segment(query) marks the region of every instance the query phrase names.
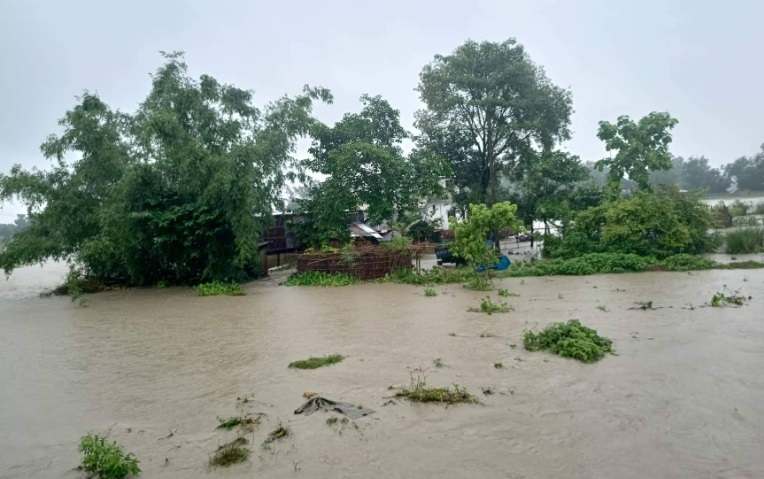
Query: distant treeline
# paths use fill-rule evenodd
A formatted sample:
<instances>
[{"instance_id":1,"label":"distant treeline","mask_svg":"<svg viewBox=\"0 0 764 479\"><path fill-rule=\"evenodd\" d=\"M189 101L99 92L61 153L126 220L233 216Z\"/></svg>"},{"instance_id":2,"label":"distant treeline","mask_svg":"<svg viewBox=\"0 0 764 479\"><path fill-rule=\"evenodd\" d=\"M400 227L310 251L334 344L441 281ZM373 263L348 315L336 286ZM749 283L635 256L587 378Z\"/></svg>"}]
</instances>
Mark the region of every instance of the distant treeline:
<instances>
[{"instance_id":1,"label":"distant treeline","mask_svg":"<svg viewBox=\"0 0 764 479\"><path fill-rule=\"evenodd\" d=\"M18 215L14 223L8 224L0 224L0 238L9 239L16 233L24 229L29 225L28 221L24 215Z\"/></svg>"},{"instance_id":2,"label":"distant treeline","mask_svg":"<svg viewBox=\"0 0 764 479\"><path fill-rule=\"evenodd\" d=\"M735 190L746 191L764 191L764 143L757 154L748 157L744 156L732 162L713 169L706 157L691 157L687 159L680 157L673 157L671 169L663 171L654 171L650 173L650 183L654 186L662 184L678 184L682 189L691 190L698 190L703 189L710 193L722 193ZM604 184L607 180L606 173L594 170L593 163L589 163L593 178ZM624 189L633 191L637 188L627 179L623 179Z\"/></svg>"}]
</instances>

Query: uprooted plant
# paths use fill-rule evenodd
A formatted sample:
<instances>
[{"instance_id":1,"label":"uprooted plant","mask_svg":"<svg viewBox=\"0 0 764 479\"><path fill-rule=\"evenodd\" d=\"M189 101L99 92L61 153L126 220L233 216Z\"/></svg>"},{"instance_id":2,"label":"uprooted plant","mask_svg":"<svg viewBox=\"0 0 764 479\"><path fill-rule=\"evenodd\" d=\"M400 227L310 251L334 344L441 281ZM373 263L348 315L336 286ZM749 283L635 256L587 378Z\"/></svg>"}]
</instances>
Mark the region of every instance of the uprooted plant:
<instances>
[{"instance_id":1,"label":"uprooted plant","mask_svg":"<svg viewBox=\"0 0 764 479\"><path fill-rule=\"evenodd\" d=\"M290 431L288 427L284 425L279 421L278 426L275 430L270 432L268 436L264 442L264 444L269 444L282 439L290 435Z\"/></svg>"},{"instance_id":2,"label":"uprooted plant","mask_svg":"<svg viewBox=\"0 0 764 479\"><path fill-rule=\"evenodd\" d=\"M733 305L734 306L742 306L746 300L752 299L751 295L748 297L741 295L739 290L732 291L724 284L724 290L713 295L710 304L713 307L721 307Z\"/></svg>"},{"instance_id":3,"label":"uprooted plant","mask_svg":"<svg viewBox=\"0 0 764 479\"><path fill-rule=\"evenodd\" d=\"M415 379L412 374L410 388L402 390L396 393L396 397L403 397L407 398L413 402L436 402L448 404L467 403L477 403L477 399L463 388L461 388L455 383L452 390L450 387L440 388L430 387L426 385L426 376L417 376Z\"/></svg>"},{"instance_id":4,"label":"uprooted plant","mask_svg":"<svg viewBox=\"0 0 764 479\"><path fill-rule=\"evenodd\" d=\"M219 423L218 428L223 429L230 430L240 425L242 429L248 432L254 431L254 427L260 423L260 416L251 416L247 414L244 414L240 416L234 416L227 418L218 418Z\"/></svg>"},{"instance_id":5,"label":"uprooted plant","mask_svg":"<svg viewBox=\"0 0 764 479\"><path fill-rule=\"evenodd\" d=\"M478 312L485 313L490 315L494 313L503 313L508 312L513 309L512 307L503 302L498 304L493 303L490 297L486 296L481 302L480 308L471 307L467 310L470 312Z\"/></svg>"},{"instance_id":6,"label":"uprooted plant","mask_svg":"<svg viewBox=\"0 0 764 479\"><path fill-rule=\"evenodd\" d=\"M250 449L245 447L248 443L247 439L240 437L218 447L218 448L211 456L208 463L212 466L221 466L226 467L236 463L245 461L250 456Z\"/></svg>"},{"instance_id":7,"label":"uprooted plant","mask_svg":"<svg viewBox=\"0 0 764 479\"><path fill-rule=\"evenodd\" d=\"M612 340L599 336L596 330L584 326L576 319L572 319L565 323L555 323L548 326L538 334L527 330L524 336L524 345L527 350L532 351L546 350L559 355L576 359L586 363L591 363L602 359L606 353L613 353Z\"/></svg>"},{"instance_id":8,"label":"uprooted plant","mask_svg":"<svg viewBox=\"0 0 764 479\"><path fill-rule=\"evenodd\" d=\"M115 442L107 443L107 438L95 433L90 433L81 438L78 451L84 454L80 468L92 477L100 479L122 479L129 475L137 476L140 472L139 461L132 453L125 454L122 448Z\"/></svg>"},{"instance_id":9,"label":"uprooted plant","mask_svg":"<svg viewBox=\"0 0 764 479\"><path fill-rule=\"evenodd\" d=\"M321 367L335 364L340 362L344 359L344 355L336 354L320 357L310 357L309 359L296 361L289 364L288 368L305 369L315 369Z\"/></svg>"}]
</instances>

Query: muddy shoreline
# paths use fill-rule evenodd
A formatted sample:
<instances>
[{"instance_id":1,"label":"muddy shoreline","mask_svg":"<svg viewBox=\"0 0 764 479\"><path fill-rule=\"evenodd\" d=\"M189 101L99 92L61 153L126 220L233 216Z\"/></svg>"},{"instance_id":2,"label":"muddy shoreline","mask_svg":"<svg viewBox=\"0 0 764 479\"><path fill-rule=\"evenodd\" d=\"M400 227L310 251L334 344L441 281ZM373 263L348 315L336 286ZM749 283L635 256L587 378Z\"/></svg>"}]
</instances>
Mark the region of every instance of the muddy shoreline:
<instances>
[{"instance_id":1,"label":"muddy shoreline","mask_svg":"<svg viewBox=\"0 0 764 479\"><path fill-rule=\"evenodd\" d=\"M515 308L510 314L482 315L465 311L487 293L466 291L459 285L438 286L439 297L425 298L421 287L391 284L363 284L340 288L279 287L267 282L250 283L245 297L196 297L190 288L103 292L89 297L89 308L79 308L64 296L30 300L0 299L0 436L0 478L78 477L76 443L89 430L107 432L140 458L143 478L260 477L432 477L762 477L764 466L760 446L764 441L764 319L764 270L715 270L686 273L645 273L594 276L502 279L497 284L521 295L503 299ZM522 348L522 331L575 317L615 341L616 353L591 366L545 353L529 353ZM209 470L208 454L237 434L216 429L218 417L234 416L242 406L235 398L253 394L246 411L268 414L254 432L246 434L253 452L245 464ZM412 405L403 400L388 403L391 385L406 384L419 367L426 370L427 382L437 387L458 384L479 397L481 405ZM294 416L306 390L374 409L375 414L341 426L326 425L327 415ZM724 285L754 295L751 303L741 308L697 308ZM286 368L294 360L337 352L348 357L341 364L305 371ZM293 434L266 451L260 445L280 420ZM653 311L630 310L635 301L651 301L664 308ZM443 358L443 368L432 367L433 358Z\"/></svg>"}]
</instances>

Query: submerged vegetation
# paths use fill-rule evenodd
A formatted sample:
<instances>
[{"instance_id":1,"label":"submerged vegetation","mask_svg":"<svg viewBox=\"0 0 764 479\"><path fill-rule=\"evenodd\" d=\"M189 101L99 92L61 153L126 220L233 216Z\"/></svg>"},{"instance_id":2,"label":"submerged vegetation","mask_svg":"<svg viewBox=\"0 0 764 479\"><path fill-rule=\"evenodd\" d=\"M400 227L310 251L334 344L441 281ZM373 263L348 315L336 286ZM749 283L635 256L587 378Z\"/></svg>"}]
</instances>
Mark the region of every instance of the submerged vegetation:
<instances>
[{"instance_id":1,"label":"submerged vegetation","mask_svg":"<svg viewBox=\"0 0 764 479\"><path fill-rule=\"evenodd\" d=\"M122 448L115 442L108 442L106 437L95 433L91 433L81 438L78 451L83 454L81 468L91 477L96 477L100 479L122 479L128 476L135 476L140 473L139 462L132 453L125 454Z\"/></svg>"},{"instance_id":2,"label":"submerged vegetation","mask_svg":"<svg viewBox=\"0 0 764 479\"><path fill-rule=\"evenodd\" d=\"M726 252L729 254L735 254L756 253L764 251L764 228L758 227L747 227L736 230L727 232L725 237L726 245Z\"/></svg>"},{"instance_id":3,"label":"submerged vegetation","mask_svg":"<svg viewBox=\"0 0 764 479\"><path fill-rule=\"evenodd\" d=\"M396 393L396 397L403 397L415 402L436 402L448 404L467 403L477 403L477 399L463 388L461 388L455 383L452 389L448 387L442 388L430 387L426 385L425 379L420 377L415 380L413 379L409 388L400 391Z\"/></svg>"},{"instance_id":4,"label":"submerged vegetation","mask_svg":"<svg viewBox=\"0 0 764 479\"><path fill-rule=\"evenodd\" d=\"M434 297L438 296L438 295L437 291L431 288L425 288L424 293L425 296L428 297Z\"/></svg>"},{"instance_id":5,"label":"submerged vegetation","mask_svg":"<svg viewBox=\"0 0 764 479\"><path fill-rule=\"evenodd\" d=\"M546 350L555 354L576 359L586 363L591 363L602 359L606 353L612 353L612 340L599 336L597 331L582 325L579 320L573 319L565 323L555 323L548 326L538 334L528 330L524 336L524 345L527 350L532 351Z\"/></svg>"},{"instance_id":6,"label":"submerged vegetation","mask_svg":"<svg viewBox=\"0 0 764 479\"><path fill-rule=\"evenodd\" d=\"M355 277L351 275L343 273L337 273L333 274L316 271L307 271L307 272L291 274L283 284L286 286L309 286L332 287L337 287L351 285L357 281Z\"/></svg>"},{"instance_id":7,"label":"submerged vegetation","mask_svg":"<svg viewBox=\"0 0 764 479\"><path fill-rule=\"evenodd\" d=\"M230 430L240 425L243 430L248 432L253 430L255 425L259 424L260 420L260 416L250 416L245 414L241 416L235 416L227 418L219 418L219 428ZM246 400L241 402L247 402Z\"/></svg>"},{"instance_id":8,"label":"submerged vegetation","mask_svg":"<svg viewBox=\"0 0 764 479\"><path fill-rule=\"evenodd\" d=\"M337 354L320 357L310 357L309 359L296 361L289 364L288 368L305 369L315 369L321 367L335 364L341 362L344 358L344 356Z\"/></svg>"},{"instance_id":9,"label":"submerged vegetation","mask_svg":"<svg viewBox=\"0 0 764 479\"><path fill-rule=\"evenodd\" d=\"M226 467L247 460L250 454L250 449L244 446L249 442L244 438L241 437L220 446L218 448L211 456L209 462L211 466L219 466Z\"/></svg>"},{"instance_id":10,"label":"submerged vegetation","mask_svg":"<svg viewBox=\"0 0 764 479\"><path fill-rule=\"evenodd\" d=\"M505 313L511 311L512 307L503 302L498 304L493 303L489 296L486 296L481 302L480 308L469 307L468 312L476 312L485 313L490 315L496 313Z\"/></svg>"},{"instance_id":11,"label":"submerged vegetation","mask_svg":"<svg viewBox=\"0 0 764 479\"><path fill-rule=\"evenodd\" d=\"M214 281L209 283L201 284L196 287L196 292L198 296L228 295L231 296L242 296L246 294L241 287L241 285L236 283L230 283L218 281Z\"/></svg>"},{"instance_id":12,"label":"submerged vegetation","mask_svg":"<svg viewBox=\"0 0 764 479\"><path fill-rule=\"evenodd\" d=\"M713 307L722 307L730 305L737 306L742 306L746 300L752 299L751 296L746 297L740 294L740 291L731 291L725 286L723 292L717 292L712 298L710 304Z\"/></svg>"}]
</instances>

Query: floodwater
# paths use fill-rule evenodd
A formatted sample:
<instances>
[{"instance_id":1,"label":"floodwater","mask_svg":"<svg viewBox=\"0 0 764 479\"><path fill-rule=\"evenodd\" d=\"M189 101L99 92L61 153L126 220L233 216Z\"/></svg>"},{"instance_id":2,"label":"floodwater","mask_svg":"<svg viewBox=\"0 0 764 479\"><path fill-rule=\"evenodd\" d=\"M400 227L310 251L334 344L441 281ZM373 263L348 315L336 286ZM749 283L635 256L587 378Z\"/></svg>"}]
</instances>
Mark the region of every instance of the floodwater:
<instances>
[{"instance_id":1,"label":"floodwater","mask_svg":"<svg viewBox=\"0 0 764 479\"><path fill-rule=\"evenodd\" d=\"M459 286L437 287L439 297L426 298L421 287L371 283L335 289L279 287L272 281L247 284L245 297L196 297L190 289L150 289L94 294L84 309L63 297L37 298L39 291L54 285L65 270L56 265L22 270L0 286L0 478L77 478L78 438L89 431L107 432L141 460L142 478L411 478L764 478L764 270L510 279L498 283L521 296L492 299L509 301L515 311L489 316L465 311L487 293L465 291ZM542 352L530 353L522 349L522 331L575 317L614 340L617 353L591 366ZM246 434L253 452L246 463L218 469L207 468L208 454L237 433L216 430L217 420L243 410L268 415L253 433ZM411 375L423 374L434 387L456 384L479 396L480 405L420 405L398 400L387 405L391 385L408 384ZM307 390L377 410L373 415L347 424L326 425L327 414L293 415ZM725 285L755 297L740 309L699 307ZM289 370L290 361L332 353L348 356L341 364L310 371ZM292 434L266 451L260 445L281 420ZM656 311L631 310L635 301L652 301ZM251 394L255 400L241 405L236 398ZM442 358L445 367L433 368L433 358ZM595 308L606 304L608 313Z\"/></svg>"}]
</instances>

